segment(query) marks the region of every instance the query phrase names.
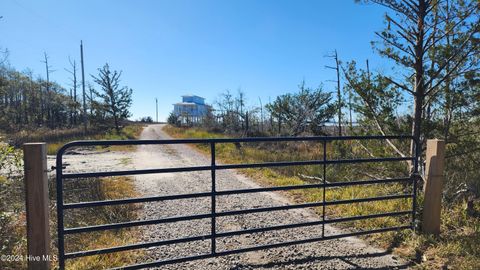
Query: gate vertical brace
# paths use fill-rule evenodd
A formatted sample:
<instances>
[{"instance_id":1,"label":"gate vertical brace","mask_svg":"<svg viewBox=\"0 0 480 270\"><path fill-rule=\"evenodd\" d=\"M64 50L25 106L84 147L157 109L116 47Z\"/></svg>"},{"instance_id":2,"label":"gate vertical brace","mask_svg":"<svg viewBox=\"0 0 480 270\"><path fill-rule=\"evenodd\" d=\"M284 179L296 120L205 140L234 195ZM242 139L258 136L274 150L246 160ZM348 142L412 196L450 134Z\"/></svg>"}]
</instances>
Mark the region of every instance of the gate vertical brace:
<instances>
[{"instance_id":1,"label":"gate vertical brace","mask_svg":"<svg viewBox=\"0 0 480 270\"><path fill-rule=\"evenodd\" d=\"M64 216L63 201L63 175L62 153L57 154L56 161L56 192L57 196L56 200L57 200L56 204L57 208L57 218L58 248L58 252L59 270L65 270L64 243L64 221L63 214Z\"/></svg>"},{"instance_id":2,"label":"gate vertical brace","mask_svg":"<svg viewBox=\"0 0 480 270\"><path fill-rule=\"evenodd\" d=\"M211 141L211 177L212 181L211 192L211 215L212 213L211 222L211 236L212 234L211 243L211 253L212 255L216 254L216 168L215 147L215 143Z\"/></svg>"},{"instance_id":3,"label":"gate vertical brace","mask_svg":"<svg viewBox=\"0 0 480 270\"><path fill-rule=\"evenodd\" d=\"M413 181L413 196L412 201L413 199L412 206L412 229L415 233L416 227L416 221L417 201L417 182L420 175L419 174L418 170L420 154L419 143L415 138L411 138L414 140L415 148L415 153L413 171L411 176Z\"/></svg>"},{"instance_id":4,"label":"gate vertical brace","mask_svg":"<svg viewBox=\"0 0 480 270\"><path fill-rule=\"evenodd\" d=\"M322 237L326 236L325 235L325 211L326 191L326 153L327 155L326 146L326 140L323 140L323 197L322 216L322 222L323 220L322 227Z\"/></svg>"}]
</instances>

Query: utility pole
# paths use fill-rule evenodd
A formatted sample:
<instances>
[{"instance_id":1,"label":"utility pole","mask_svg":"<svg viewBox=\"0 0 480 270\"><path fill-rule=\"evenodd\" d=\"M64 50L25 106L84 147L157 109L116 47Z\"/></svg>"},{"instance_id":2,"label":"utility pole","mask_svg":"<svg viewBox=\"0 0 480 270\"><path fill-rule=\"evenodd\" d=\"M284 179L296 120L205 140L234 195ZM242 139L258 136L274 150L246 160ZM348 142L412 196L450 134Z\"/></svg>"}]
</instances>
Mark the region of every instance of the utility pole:
<instances>
[{"instance_id":1,"label":"utility pole","mask_svg":"<svg viewBox=\"0 0 480 270\"><path fill-rule=\"evenodd\" d=\"M159 99L155 98L156 102L156 123L158 123L158 100Z\"/></svg>"},{"instance_id":2,"label":"utility pole","mask_svg":"<svg viewBox=\"0 0 480 270\"><path fill-rule=\"evenodd\" d=\"M337 50L335 50L333 55L327 56L333 58L334 58L336 65L335 67L327 66L325 67L327 68L336 70L337 80L336 79L337 84L337 88L338 108L338 130L339 136L342 136L342 103L340 79L340 64L339 62Z\"/></svg>"},{"instance_id":3,"label":"utility pole","mask_svg":"<svg viewBox=\"0 0 480 270\"><path fill-rule=\"evenodd\" d=\"M81 66L82 80L82 84L83 102L83 118L84 130L84 134L88 133L87 132L87 120L86 101L85 82L84 71L84 67L83 48L83 43L82 40L80 45L81 61Z\"/></svg>"}]
</instances>

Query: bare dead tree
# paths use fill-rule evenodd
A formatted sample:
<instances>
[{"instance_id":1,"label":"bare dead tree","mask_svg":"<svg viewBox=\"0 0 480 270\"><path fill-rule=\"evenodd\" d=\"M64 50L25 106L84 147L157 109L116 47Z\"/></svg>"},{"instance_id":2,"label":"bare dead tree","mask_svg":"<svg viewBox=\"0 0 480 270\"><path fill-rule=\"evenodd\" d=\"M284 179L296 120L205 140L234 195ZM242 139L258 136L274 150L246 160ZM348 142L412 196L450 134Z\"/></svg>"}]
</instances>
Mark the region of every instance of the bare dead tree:
<instances>
[{"instance_id":1,"label":"bare dead tree","mask_svg":"<svg viewBox=\"0 0 480 270\"><path fill-rule=\"evenodd\" d=\"M327 55L327 57L333 58L335 61L335 67L329 66L324 66L327 68L335 70L337 78L334 82L336 82L337 86L337 103L338 109L337 107L338 113L338 132L339 136L342 136L342 95L341 91L340 72L340 62L338 56L337 50L336 49L332 55Z\"/></svg>"},{"instance_id":2,"label":"bare dead tree","mask_svg":"<svg viewBox=\"0 0 480 270\"><path fill-rule=\"evenodd\" d=\"M75 125L77 124L78 102L77 104L77 89L78 85L77 76L77 68L76 61L71 59L69 56L69 63L71 67L71 69L65 69L71 76L70 81L71 79L71 87L72 87L71 91L73 91L71 96L73 104L72 105L72 114L71 116L72 120L72 124Z\"/></svg>"},{"instance_id":3,"label":"bare dead tree","mask_svg":"<svg viewBox=\"0 0 480 270\"><path fill-rule=\"evenodd\" d=\"M51 109L50 106L51 101L50 82L50 74L54 72L56 70L52 70L52 68L49 64L48 59L49 59L48 55L45 51L44 54L44 60L40 62L45 63L46 75L46 79L45 92L46 96L45 101L45 106L44 106L47 113L47 122L52 129L54 125Z\"/></svg>"}]
</instances>

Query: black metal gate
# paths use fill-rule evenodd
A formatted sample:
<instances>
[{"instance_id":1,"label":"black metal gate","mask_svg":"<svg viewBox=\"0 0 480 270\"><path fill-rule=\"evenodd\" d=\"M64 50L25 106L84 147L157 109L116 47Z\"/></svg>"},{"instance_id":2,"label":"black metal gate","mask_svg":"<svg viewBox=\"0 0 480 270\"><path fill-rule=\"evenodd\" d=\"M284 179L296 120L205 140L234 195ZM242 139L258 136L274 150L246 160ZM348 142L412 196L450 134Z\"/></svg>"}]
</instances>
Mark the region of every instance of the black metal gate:
<instances>
[{"instance_id":1,"label":"black metal gate","mask_svg":"<svg viewBox=\"0 0 480 270\"><path fill-rule=\"evenodd\" d=\"M65 144L57 153L56 166L59 265L60 269L65 269L65 260L88 256L197 241L211 241L211 251L205 254L126 266L120 269L139 269L214 257L300 244L332 239L407 229L415 229L416 197L418 170L418 146L416 156L351 159L340 159L332 160L327 158L327 143L335 141L360 140L407 140L417 146L418 142L411 136L344 136L340 137L277 137L255 138L225 139L190 139L156 140L100 141L76 141ZM66 150L73 147L84 146L145 145L164 145L167 144L210 144L211 160L211 165L203 166L116 171L72 173L64 173L64 164L62 158ZM194 171L211 171L211 192L159 196L113 200L71 203L64 203L64 179L117 176L164 173L187 172ZM70 228L64 228L64 211L71 209L173 200L206 197L211 198L211 212L205 214L123 222L119 223ZM127 245L108 248L65 253L64 236L68 235L105 230L117 229L198 219L211 219L211 233L206 235L152 242ZM232 143L273 142L291 142L310 141L321 143L323 147L323 159L317 160L239 164L217 164L215 148L217 144ZM268 187L216 191L216 170L292 166L305 166L308 165L323 165L323 181L319 183L299 185ZM261 192L282 191L313 188L323 189L323 200L318 202L220 212L216 211L216 199L220 196ZM216 232L216 218L220 217L309 207L323 207L323 214L320 220L314 221L267 227L225 232ZM394 162L407 161L412 162L414 170L408 177L341 182L328 182L326 178L326 166L332 164L348 164L378 162ZM322 225L322 234L312 238L231 250L221 251L216 250L216 242L217 238L309 226ZM326 206L365 202L412 198L411 210L335 218L326 218L325 211ZM393 194L385 196L343 200L325 201L325 188L390 183L403 183L411 185L411 191L407 193ZM400 226L382 228L332 235L325 235L325 224L402 215L411 215L411 222Z\"/></svg>"}]
</instances>

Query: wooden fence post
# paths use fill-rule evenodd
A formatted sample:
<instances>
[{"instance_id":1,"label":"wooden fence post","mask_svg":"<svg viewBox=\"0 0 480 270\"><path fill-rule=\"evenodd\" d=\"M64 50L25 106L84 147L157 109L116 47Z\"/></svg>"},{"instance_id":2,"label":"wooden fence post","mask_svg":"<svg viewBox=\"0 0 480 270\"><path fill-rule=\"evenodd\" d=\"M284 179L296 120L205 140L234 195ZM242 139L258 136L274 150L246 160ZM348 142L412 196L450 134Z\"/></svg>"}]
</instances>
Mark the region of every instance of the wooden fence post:
<instances>
[{"instance_id":1,"label":"wooden fence post","mask_svg":"<svg viewBox=\"0 0 480 270\"><path fill-rule=\"evenodd\" d=\"M433 140L427 140L425 181L424 188L424 204L422 226L423 233L439 235L440 231L441 204L444 176L445 150L445 140L431 139Z\"/></svg>"},{"instance_id":2,"label":"wooden fence post","mask_svg":"<svg viewBox=\"0 0 480 270\"><path fill-rule=\"evenodd\" d=\"M24 155L24 161L26 200L27 228L28 270L46 270L50 269L50 245L49 222L49 206L48 187L47 166L46 143L27 143L23 145Z\"/></svg>"}]
</instances>

